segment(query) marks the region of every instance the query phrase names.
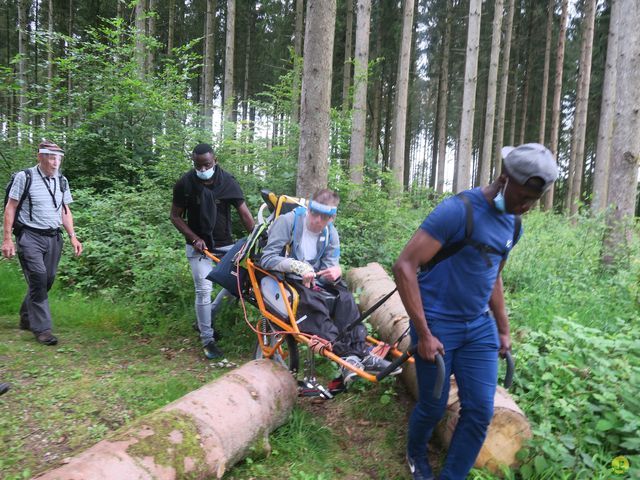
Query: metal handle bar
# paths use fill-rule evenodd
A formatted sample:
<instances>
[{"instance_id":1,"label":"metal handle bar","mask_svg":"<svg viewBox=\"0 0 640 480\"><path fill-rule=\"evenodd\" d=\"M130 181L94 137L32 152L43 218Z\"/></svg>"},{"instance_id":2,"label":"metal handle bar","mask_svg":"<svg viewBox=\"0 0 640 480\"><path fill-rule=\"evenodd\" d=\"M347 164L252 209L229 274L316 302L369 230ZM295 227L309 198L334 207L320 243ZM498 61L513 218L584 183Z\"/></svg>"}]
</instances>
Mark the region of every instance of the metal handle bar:
<instances>
[{"instance_id":1,"label":"metal handle bar","mask_svg":"<svg viewBox=\"0 0 640 480\"><path fill-rule=\"evenodd\" d=\"M444 360L440 354L435 354L435 361L437 368L437 375L433 390L433 398L439 399L442 394L444 382L445 370ZM401 356L397 358L383 371L376 376L376 380L380 381L387 376L407 360L410 356L415 355L417 349L417 345L413 345Z\"/></svg>"}]
</instances>

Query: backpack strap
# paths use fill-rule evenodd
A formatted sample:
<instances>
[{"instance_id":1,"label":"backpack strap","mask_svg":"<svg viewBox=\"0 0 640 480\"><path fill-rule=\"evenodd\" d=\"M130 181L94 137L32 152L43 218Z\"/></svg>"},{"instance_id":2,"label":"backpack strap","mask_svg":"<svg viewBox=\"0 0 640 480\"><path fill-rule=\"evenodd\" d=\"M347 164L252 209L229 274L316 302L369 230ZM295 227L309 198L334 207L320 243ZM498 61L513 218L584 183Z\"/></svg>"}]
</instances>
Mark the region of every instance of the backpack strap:
<instances>
[{"instance_id":1,"label":"backpack strap","mask_svg":"<svg viewBox=\"0 0 640 480\"><path fill-rule=\"evenodd\" d=\"M520 232L521 230L521 226L522 220L520 215L516 215L515 217L514 228L514 232L512 242L512 248L515 246L519 239Z\"/></svg>"},{"instance_id":2,"label":"backpack strap","mask_svg":"<svg viewBox=\"0 0 640 480\"><path fill-rule=\"evenodd\" d=\"M473 215L473 207L469 198L462 192L456 195L463 203L465 207L465 236L463 240L446 245L426 264L420 267L421 272L431 270L435 265L448 258L456 254L466 246L472 246L478 251L485 261L488 268L493 265L489 254L504 255L504 252L499 251L487 244L480 242L472 238L474 226ZM514 245L520 231L521 219L516 215L514 237Z\"/></svg>"},{"instance_id":3,"label":"backpack strap","mask_svg":"<svg viewBox=\"0 0 640 480\"><path fill-rule=\"evenodd\" d=\"M33 203L31 200L30 192L30 188L32 183L32 173L30 169L26 169L22 171L25 173L25 180L24 189L22 194L17 205L14 219L14 223L17 221L18 215L21 208L23 204L27 197L29 198L29 217L32 222L33 218L32 213Z\"/></svg>"},{"instance_id":4,"label":"backpack strap","mask_svg":"<svg viewBox=\"0 0 640 480\"><path fill-rule=\"evenodd\" d=\"M68 209L64 201L64 195L68 187L68 182L66 178L61 174L60 174L58 179L62 196L61 205L64 212L64 213L68 213Z\"/></svg>"}]
</instances>

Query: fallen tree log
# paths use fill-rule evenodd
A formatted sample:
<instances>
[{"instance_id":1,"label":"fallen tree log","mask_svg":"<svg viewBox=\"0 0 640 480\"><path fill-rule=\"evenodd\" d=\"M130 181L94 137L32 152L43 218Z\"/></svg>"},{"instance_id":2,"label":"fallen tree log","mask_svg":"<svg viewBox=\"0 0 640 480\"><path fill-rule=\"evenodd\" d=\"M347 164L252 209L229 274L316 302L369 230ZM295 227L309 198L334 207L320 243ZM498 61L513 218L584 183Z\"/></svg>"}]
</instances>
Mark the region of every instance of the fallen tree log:
<instances>
[{"instance_id":1,"label":"fallen tree log","mask_svg":"<svg viewBox=\"0 0 640 480\"><path fill-rule=\"evenodd\" d=\"M504 388L498 387L494 399L494 415L485 441L474 466L480 468L486 468L495 473L499 472L499 465L517 466L516 454L531 435L530 425L524 414ZM351 269L347 275L347 280L352 291L359 291L359 306L362 311L370 308L373 304L395 288L395 283L379 263L370 263L366 267ZM409 319L398 293L395 293L368 319L383 341L393 343L397 341L409 325ZM436 431L437 437L447 448L451 440L452 434L459 417L459 401L455 381L452 376L451 387L446 412ZM411 394L417 399L417 386L415 368L412 363L405 363L401 377ZM410 339L408 335L399 342L399 349L405 351L410 347Z\"/></svg>"},{"instance_id":2,"label":"fallen tree log","mask_svg":"<svg viewBox=\"0 0 640 480\"><path fill-rule=\"evenodd\" d=\"M137 420L73 458L65 465L36 477L40 480L56 480L171 479L190 478L194 479L221 478L232 465L242 459L251 448L269 452L268 434L287 420L296 401L297 385L289 370L270 360L252 361L158 410Z\"/></svg>"}]
</instances>

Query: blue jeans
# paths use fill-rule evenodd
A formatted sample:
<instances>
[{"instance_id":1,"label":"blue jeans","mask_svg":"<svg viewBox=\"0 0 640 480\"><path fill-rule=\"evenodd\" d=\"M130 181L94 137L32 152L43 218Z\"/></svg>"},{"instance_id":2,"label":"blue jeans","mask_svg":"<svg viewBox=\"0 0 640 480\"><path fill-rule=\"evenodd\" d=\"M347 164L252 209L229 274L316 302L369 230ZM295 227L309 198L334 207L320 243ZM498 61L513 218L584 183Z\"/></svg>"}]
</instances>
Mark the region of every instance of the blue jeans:
<instances>
[{"instance_id":1,"label":"blue jeans","mask_svg":"<svg viewBox=\"0 0 640 480\"><path fill-rule=\"evenodd\" d=\"M202 344L205 347L209 342L213 340L214 328L214 319L221 307L225 298L231 296L230 292L223 288L218 294L212 304L211 297L213 283L205 278L213 268L213 261L196 250L190 245L186 245L186 255L189 261L195 288L195 311Z\"/></svg>"},{"instance_id":2,"label":"blue jeans","mask_svg":"<svg viewBox=\"0 0 640 480\"><path fill-rule=\"evenodd\" d=\"M441 480L460 480L465 478L472 467L482 446L493 415L494 397L497 381L499 340L495 320L488 312L470 321L429 320L428 324L432 334L444 344L445 381L441 399L434 399L432 393L436 377L436 366L416 355L415 359L419 398L409 420L408 445L408 454L414 458L426 456L426 447L435 427L443 415L446 407L449 391L449 376L454 373L459 390L460 406L460 416L440 476ZM417 335L412 326L411 335L413 344L417 343Z\"/></svg>"}]
</instances>

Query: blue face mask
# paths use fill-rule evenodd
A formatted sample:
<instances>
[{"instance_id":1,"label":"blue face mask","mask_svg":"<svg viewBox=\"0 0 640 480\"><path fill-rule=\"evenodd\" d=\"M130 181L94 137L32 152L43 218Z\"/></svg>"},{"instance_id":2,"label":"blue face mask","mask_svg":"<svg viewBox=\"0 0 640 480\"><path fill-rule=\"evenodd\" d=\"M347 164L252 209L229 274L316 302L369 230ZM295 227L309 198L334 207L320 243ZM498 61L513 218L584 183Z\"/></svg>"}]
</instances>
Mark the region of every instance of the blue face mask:
<instances>
[{"instance_id":1,"label":"blue face mask","mask_svg":"<svg viewBox=\"0 0 640 480\"><path fill-rule=\"evenodd\" d=\"M508 176L507 179L505 183L503 188L497 193L493 200L495 208L502 213L506 213L506 206L505 202L504 193L506 190L508 183Z\"/></svg>"},{"instance_id":2,"label":"blue face mask","mask_svg":"<svg viewBox=\"0 0 640 480\"><path fill-rule=\"evenodd\" d=\"M207 180L211 179L214 173L215 169L215 165L211 168L203 171L197 170L196 171L197 177L202 180Z\"/></svg>"}]
</instances>

